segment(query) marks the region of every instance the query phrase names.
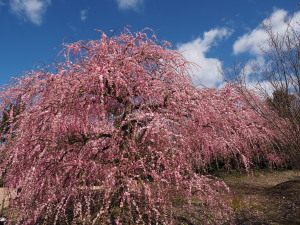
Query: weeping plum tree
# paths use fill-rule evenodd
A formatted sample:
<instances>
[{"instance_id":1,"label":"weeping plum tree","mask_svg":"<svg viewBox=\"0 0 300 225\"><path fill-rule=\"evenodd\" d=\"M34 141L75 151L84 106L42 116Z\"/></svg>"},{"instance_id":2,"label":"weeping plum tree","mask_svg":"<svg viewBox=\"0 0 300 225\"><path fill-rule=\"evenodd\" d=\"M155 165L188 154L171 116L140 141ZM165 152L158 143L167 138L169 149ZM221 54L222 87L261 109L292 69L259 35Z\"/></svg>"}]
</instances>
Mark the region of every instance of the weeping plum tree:
<instances>
[{"instance_id":1,"label":"weeping plum tree","mask_svg":"<svg viewBox=\"0 0 300 225\"><path fill-rule=\"evenodd\" d=\"M223 197L229 190L224 183L200 174L213 161L223 162L230 167L232 161L249 170L253 157L260 158L276 163L280 160L273 150L279 136L270 129L267 122L245 105L233 86L229 85L219 90L211 89L199 90L192 85L187 71L189 64L178 51L171 50L168 43L157 41L154 36L148 37L145 31L133 33L126 29L120 35L109 37L102 32L99 40L85 42L81 41L65 45L62 62L40 71L29 73L19 79L1 92L1 110L3 119L8 106L17 101L22 102L22 110L14 114L12 106L9 121L10 126L5 133L5 141L0 147L1 169L5 187L9 193L18 192L10 198L8 210L9 221L21 224L171 224L182 215L200 224L222 223L230 217L230 210ZM183 206L179 211L178 205Z\"/></svg>"}]
</instances>

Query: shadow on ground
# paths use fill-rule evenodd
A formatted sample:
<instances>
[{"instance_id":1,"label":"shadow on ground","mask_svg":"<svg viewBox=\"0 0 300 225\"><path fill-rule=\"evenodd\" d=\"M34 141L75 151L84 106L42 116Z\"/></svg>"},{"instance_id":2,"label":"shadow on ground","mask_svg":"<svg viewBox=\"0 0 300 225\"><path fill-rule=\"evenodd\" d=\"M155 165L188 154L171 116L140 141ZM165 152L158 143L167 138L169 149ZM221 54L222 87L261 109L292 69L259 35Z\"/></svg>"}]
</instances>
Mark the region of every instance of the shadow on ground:
<instances>
[{"instance_id":1,"label":"shadow on ground","mask_svg":"<svg viewBox=\"0 0 300 225\"><path fill-rule=\"evenodd\" d=\"M224 180L229 186L232 192L232 205L235 211L236 218L233 224L242 225L295 225L300 224L300 176L298 176L299 172L293 171L283 171L279 172L260 172L250 177L242 176L235 178L234 176L230 177L225 177Z\"/></svg>"}]
</instances>

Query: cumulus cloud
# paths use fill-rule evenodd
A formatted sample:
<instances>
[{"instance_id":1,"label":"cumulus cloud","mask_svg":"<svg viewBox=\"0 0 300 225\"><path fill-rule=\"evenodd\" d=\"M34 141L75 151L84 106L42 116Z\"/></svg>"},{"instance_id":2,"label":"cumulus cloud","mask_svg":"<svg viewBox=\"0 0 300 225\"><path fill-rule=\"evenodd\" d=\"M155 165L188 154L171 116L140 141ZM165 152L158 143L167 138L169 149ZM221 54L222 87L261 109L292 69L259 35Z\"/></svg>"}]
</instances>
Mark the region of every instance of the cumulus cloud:
<instances>
[{"instance_id":1,"label":"cumulus cloud","mask_svg":"<svg viewBox=\"0 0 300 225\"><path fill-rule=\"evenodd\" d=\"M272 92L273 93L274 89L271 84L262 77L262 75L266 68L267 64L266 60L263 56L259 55L259 56L249 60L248 61L243 68L240 75L242 77L244 84L249 89L253 90L262 97L271 96Z\"/></svg>"},{"instance_id":2,"label":"cumulus cloud","mask_svg":"<svg viewBox=\"0 0 300 225\"><path fill-rule=\"evenodd\" d=\"M249 53L255 56L261 55L263 54L260 48L267 50L269 49L268 40L269 37L262 26L260 25L250 32L238 38L238 40L234 43L233 48L233 53L236 55L243 53ZM288 26L286 22L290 20L291 22L290 24L293 28L293 24L300 21L300 12L295 13L294 18L293 16L292 22L291 20L291 16L289 16L288 12L282 9L275 9L271 16L265 19L261 24L269 24L271 23L274 34L284 34L286 31Z\"/></svg>"},{"instance_id":3,"label":"cumulus cloud","mask_svg":"<svg viewBox=\"0 0 300 225\"><path fill-rule=\"evenodd\" d=\"M136 10L140 9L140 8L142 5L144 1L145 0L117 0L118 6L119 9L126 10L131 9Z\"/></svg>"},{"instance_id":4,"label":"cumulus cloud","mask_svg":"<svg viewBox=\"0 0 300 225\"><path fill-rule=\"evenodd\" d=\"M265 96L271 96L274 89L270 83L265 79L263 71L267 69L269 62L265 57L265 53L261 49L266 51L270 50L271 46L269 44L269 36L261 24L254 29L250 32L238 38L235 42L233 46L233 54L238 55L244 53L250 54L254 58L250 58L243 68L243 76L245 84L250 88L255 90L259 93ZM292 27L295 31L299 32L300 30L299 21L300 23L300 13L299 11L294 14L293 17L285 10L281 9L276 9L269 17L263 20L262 24L264 24L268 27L270 26L274 35L279 37L285 34ZM284 44L282 47L285 48Z\"/></svg>"},{"instance_id":5,"label":"cumulus cloud","mask_svg":"<svg viewBox=\"0 0 300 225\"><path fill-rule=\"evenodd\" d=\"M88 10L81 10L80 13L80 18L82 21L86 21L87 17L87 14Z\"/></svg>"},{"instance_id":6,"label":"cumulus cloud","mask_svg":"<svg viewBox=\"0 0 300 225\"><path fill-rule=\"evenodd\" d=\"M260 55L247 61L247 63L245 64L243 72L247 79L247 82L252 82L250 74L251 75L254 71L258 74L259 74L265 70L266 66L266 61L264 57Z\"/></svg>"},{"instance_id":7,"label":"cumulus cloud","mask_svg":"<svg viewBox=\"0 0 300 225\"><path fill-rule=\"evenodd\" d=\"M43 18L43 16L46 11L47 7L51 4L51 0L11 0L10 3L10 7L12 12L20 18L26 21L28 20L33 23L37 25L41 25Z\"/></svg>"},{"instance_id":8,"label":"cumulus cloud","mask_svg":"<svg viewBox=\"0 0 300 225\"><path fill-rule=\"evenodd\" d=\"M222 63L219 59L215 58L210 58L206 56L210 49L215 45L222 39L226 38L230 36L232 32L231 30L224 28L219 29L212 29L209 31L204 33L203 38L198 38L187 43L181 43L177 45L177 49L182 52L182 53L188 61L194 63L191 65L190 72L192 75L193 83L196 85L204 85L207 87L216 87L221 84L223 79L222 75L219 70L222 68Z\"/></svg>"}]
</instances>

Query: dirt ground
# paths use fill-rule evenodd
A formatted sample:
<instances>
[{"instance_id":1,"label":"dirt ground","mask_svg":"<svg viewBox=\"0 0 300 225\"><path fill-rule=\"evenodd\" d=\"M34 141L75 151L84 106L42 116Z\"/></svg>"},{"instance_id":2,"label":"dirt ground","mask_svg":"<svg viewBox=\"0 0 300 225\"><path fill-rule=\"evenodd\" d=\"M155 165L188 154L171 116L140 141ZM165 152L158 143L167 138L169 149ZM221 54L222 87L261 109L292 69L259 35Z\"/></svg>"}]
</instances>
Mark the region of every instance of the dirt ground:
<instances>
[{"instance_id":1,"label":"dirt ground","mask_svg":"<svg viewBox=\"0 0 300 225\"><path fill-rule=\"evenodd\" d=\"M8 203L8 198L6 194L5 193L3 188L0 188L0 217L3 216L4 208L7 207Z\"/></svg>"},{"instance_id":2,"label":"dirt ground","mask_svg":"<svg viewBox=\"0 0 300 225\"><path fill-rule=\"evenodd\" d=\"M219 175L231 189L232 206L235 212L236 218L233 224L240 225L293 225L300 224L300 171L295 171L291 170L287 171L264 171L260 170L253 173L253 176L248 176L244 174L233 173L231 174L223 174Z\"/></svg>"}]
</instances>

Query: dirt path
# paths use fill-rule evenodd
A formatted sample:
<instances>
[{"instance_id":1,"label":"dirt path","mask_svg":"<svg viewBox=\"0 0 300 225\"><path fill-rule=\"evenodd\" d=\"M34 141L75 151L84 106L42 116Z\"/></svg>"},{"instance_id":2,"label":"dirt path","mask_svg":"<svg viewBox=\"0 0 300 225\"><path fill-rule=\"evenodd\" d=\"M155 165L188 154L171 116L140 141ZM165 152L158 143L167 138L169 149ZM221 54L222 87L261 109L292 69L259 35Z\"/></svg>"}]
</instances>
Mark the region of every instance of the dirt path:
<instances>
[{"instance_id":1,"label":"dirt path","mask_svg":"<svg viewBox=\"0 0 300 225\"><path fill-rule=\"evenodd\" d=\"M234 208L236 215L236 219L234 224L241 225L263 225L293 225L300 224L300 171L260 171L258 172L254 172L253 176L242 175L237 173L233 174L224 174L220 176L229 186L232 192L232 207Z\"/></svg>"},{"instance_id":2,"label":"dirt path","mask_svg":"<svg viewBox=\"0 0 300 225\"><path fill-rule=\"evenodd\" d=\"M3 213L4 207L6 207L7 203L6 204L4 190L3 188L0 188L0 217L4 215L2 215Z\"/></svg>"},{"instance_id":3,"label":"dirt path","mask_svg":"<svg viewBox=\"0 0 300 225\"><path fill-rule=\"evenodd\" d=\"M4 189L2 188L0 188L0 211L4 202L5 194L4 193Z\"/></svg>"},{"instance_id":4,"label":"dirt path","mask_svg":"<svg viewBox=\"0 0 300 225\"><path fill-rule=\"evenodd\" d=\"M3 213L5 212L5 209L8 205L8 198L9 198L5 192L4 188L0 188L0 219L2 215L3 217ZM13 197L14 195L14 193L10 193L12 194Z\"/></svg>"}]
</instances>

